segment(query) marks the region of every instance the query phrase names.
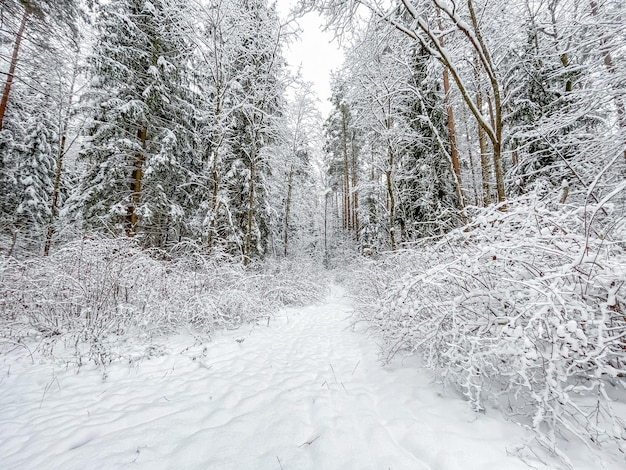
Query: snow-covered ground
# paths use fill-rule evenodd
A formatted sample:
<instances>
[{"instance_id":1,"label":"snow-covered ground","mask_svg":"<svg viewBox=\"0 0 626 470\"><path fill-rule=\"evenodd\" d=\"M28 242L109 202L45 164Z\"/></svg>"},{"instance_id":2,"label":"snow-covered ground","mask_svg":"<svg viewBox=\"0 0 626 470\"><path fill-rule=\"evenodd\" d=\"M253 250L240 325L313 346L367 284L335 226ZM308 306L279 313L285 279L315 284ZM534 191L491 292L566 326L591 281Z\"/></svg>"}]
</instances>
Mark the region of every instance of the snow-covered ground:
<instances>
[{"instance_id":1,"label":"snow-covered ground","mask_svg":"<svg viewBox=\"0 0 626 470\"><path fill-rule=\"evenodd\" d=\"M169 339L162 355L131 364L115 363L107 367L105 380L101 369L88 367L65 369L50 364L10 363L11 357L3 357L0 372L0 467L4 469L79 469L102 468L195 469L316 469L507 470L556 467L539 463L527 448L518 450L533 437L521 427L504 420L497 412L475 415L463 400L453 395L443 396L439 387L413 364L399 362L383 368L378 361L377 348L371 338L351 327L351 308L339 288L334 288L327 302L319 305L281 311L267 324L221 333L212 341L200 345L191 335ZM578 469L601 469L600 464L582 451L571 456ZM607 463L606 468L621 468Z\"/></svg>"}]
</instances>

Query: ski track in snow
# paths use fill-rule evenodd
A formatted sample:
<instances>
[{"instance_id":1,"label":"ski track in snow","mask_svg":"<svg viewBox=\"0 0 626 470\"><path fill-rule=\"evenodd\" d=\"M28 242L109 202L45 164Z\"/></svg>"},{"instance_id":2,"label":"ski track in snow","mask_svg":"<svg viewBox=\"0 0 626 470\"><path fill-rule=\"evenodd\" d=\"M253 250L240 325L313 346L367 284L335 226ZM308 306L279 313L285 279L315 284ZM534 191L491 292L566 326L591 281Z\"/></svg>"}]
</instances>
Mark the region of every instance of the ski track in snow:
<instances>
[{"instance_id":1,"label":"ski track in snow","mask_svg":"<svg viewBox=\"0 0 626 470\"><path fill-rule=\"evenodd\" d=\"M46 365L2 364L0 380L0 468L39 469L141 468L152 469L318 469L513 470L530 468L508 453L530 434L496 415L475 415L461 398L442 397L429 379L412 366L381 367L373 340L352 330L349 316L353 308L341 298L341 290L335 287L325 304L281 311L269 324L220 334L208 344L206 354L194 356L192 337L173 337L168 354L130 366L118 363L108 367L106 381L95 367L82 367L79 372ZM536 463L536 468L550 468Z\"/></svg>"}]
</instances>

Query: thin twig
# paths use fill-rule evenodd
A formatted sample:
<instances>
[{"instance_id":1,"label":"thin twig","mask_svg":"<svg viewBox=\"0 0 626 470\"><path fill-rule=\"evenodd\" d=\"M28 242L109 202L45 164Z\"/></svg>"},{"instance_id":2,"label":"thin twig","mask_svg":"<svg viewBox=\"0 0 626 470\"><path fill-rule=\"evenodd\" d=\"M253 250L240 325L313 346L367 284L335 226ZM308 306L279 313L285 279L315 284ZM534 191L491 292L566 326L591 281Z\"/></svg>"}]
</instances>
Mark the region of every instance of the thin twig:
<instances>
[{"instance_id":1,"label":"thin twig","mask_svg":"<svg viewBox=\"0 0 626 470\"><path fill-rule=\"evenodd\" d=\"M338 383L338 381L333 367L332 364L329 364L335 380L335 383Z\"/></svg>"},{"instance_id":2,"label":"thin twig","mask_svg":"<svg viewBox=\"0 0 626 470\"><path fill-rule=\"evenodd\" d=\"M309 441L307 441L302 444L298 446L300 448L306 445L310 445L318 439L319 439L320 435L317 435L317 436Z\"/></svg>"}]
</instances>

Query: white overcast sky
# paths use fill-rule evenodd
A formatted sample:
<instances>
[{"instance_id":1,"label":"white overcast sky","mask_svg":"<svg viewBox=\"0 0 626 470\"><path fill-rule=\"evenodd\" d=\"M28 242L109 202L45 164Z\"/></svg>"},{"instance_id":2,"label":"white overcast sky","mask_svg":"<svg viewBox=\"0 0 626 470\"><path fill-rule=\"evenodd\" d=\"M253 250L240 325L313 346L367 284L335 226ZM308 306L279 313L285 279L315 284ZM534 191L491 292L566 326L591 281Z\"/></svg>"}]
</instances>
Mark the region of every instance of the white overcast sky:
<instances>
[{"instance_id":1,"label":"white overcast sky","mask_svg":"<svg viewBox=\"0 0 626 470\"><path fill-rule=\"evenodd\" d=\"M316 13L310 13L297 20L301 30L300 38L285 48L284 53L286 60L295 71L300 67L304 80L312 82L320 100L320 109L324 117L327 117L330 110L330 104L328 100L330 96L330 72L339 68L343 59L343 55L339 48L337 41L333 39L332 33L322 31L323 27L321 18ZM287 18L291 8L296 4L297 0L277 0L277 9L283 21Z\"/></svg>"}]
</instances>

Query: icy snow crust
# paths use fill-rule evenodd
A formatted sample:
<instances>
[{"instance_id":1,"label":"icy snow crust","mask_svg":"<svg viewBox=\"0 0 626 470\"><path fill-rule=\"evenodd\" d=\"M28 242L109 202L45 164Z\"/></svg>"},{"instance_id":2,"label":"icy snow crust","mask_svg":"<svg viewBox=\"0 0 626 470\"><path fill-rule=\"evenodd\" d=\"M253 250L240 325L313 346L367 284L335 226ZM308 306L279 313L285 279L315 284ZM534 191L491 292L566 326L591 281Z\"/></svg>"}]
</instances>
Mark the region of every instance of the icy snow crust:
<instances>
[{"instance_id":1,"label":"icy snow crust","mask_svg":"<svg viewBox=\"0 0 626 470\"><path fill-rule=\"evenodd\" d=\"M333 288L327 303L282 311L266 323L223 333L210 343L200 345L193 337L181 336L170 339L164 355L131 365L116 362L107 367L107 378L103 380L102 370L91 366L68 370L21 361L12 364L15 358L4 357L0 377L0 454L3 468L72 469L100 468L199 469L343 469L480 470L529 469L523 461L513 455L521 442L530 440L530 433L495 414L474 414L462 399L442 396L437 387L413 365L396 363L383 368L378 361L378 348L369 337L351 327L351 307L338 287ZM599 468L596 462L590 462L582 468ZM552 468L534 461L534 468Z\"/></svg>"}]
</instances>

